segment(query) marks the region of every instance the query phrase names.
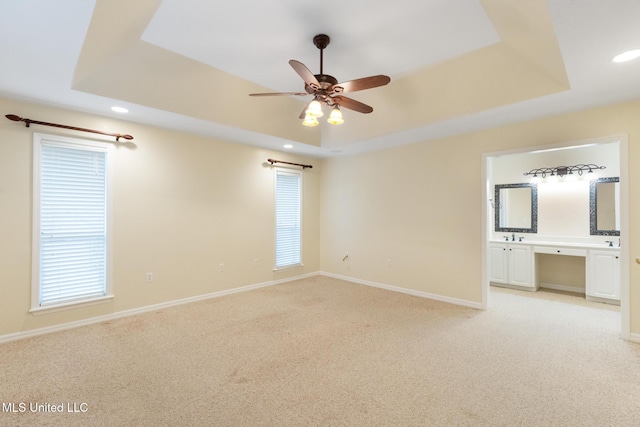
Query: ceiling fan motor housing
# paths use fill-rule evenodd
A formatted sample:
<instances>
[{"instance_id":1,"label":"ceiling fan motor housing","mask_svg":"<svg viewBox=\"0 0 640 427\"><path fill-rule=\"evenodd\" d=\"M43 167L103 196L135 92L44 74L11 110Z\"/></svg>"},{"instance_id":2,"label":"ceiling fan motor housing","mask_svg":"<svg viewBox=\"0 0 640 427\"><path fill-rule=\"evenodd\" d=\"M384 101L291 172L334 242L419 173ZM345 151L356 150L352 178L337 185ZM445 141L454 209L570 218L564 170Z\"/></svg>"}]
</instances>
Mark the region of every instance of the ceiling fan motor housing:
<instances>
[{"instance_id":1,"label":"ceiling fan motor housing","mask_svg":"<svg viewBox=\"0 0 640 427\"><path fill-rule=\"evenodd\" d=\"M334 77L330 75L322 74L316 74L315 77L320 85L320 90L326 90L337 84L338 80ZM305 84L305 89L307 93L312 94L316 93L319 90L308 84Z\"/></svg>"}]
</instances>

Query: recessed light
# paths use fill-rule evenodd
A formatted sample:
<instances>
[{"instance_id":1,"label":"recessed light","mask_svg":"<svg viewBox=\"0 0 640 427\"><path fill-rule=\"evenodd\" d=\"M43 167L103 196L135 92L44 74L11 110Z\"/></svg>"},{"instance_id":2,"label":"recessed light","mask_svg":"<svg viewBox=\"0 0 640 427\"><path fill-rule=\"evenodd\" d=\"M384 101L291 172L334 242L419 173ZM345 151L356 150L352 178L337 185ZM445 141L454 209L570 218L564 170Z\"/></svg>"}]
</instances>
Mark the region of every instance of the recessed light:
<instances>
[{"instance_id":1,"label":"recessed light","mask_svg":"<svg viewBox=\"0 0 640 427\"><path fill-rule=\"evenodd\" d=\"M629 61L637 58L640 57L640 49L634 49L636 50L632 50L626 51L617 55L613 58L613 62L617 62L617 63Z\"/></svg>"},{"instance_id":2,"label":"recessed light","mask_svg":"<svg viewBox=\"0 0 640 427\"><path fill-rule=\"evenodd\" d=\"M118 113L128 113L128 109L127 109L123 107L113 106L115 107L111 107L111 110Z\"/></svg>"},{"instance_id":3,"label":"recessed light","mask_svg":"<svg viewBox=\"0 0 640 427\"><path fill-rule=\"evenodd\" d=\"M289 144L285 144L283 147L286 149L290 149L293 148L293 145Z\"/></svg>"}]
</instances>

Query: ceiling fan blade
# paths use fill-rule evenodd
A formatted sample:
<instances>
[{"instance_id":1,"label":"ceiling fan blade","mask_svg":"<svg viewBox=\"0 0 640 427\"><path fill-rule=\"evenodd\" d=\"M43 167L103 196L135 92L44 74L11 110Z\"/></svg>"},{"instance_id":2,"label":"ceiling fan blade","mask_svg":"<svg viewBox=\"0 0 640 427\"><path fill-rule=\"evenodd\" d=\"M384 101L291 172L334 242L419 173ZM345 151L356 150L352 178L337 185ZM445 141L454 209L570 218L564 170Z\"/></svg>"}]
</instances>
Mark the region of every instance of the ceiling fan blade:
<instances>
[{"instance_id":1,"label":"ceiling fan blade","mask_svg":"<svg viewBox=\"0 0 640 427\"><path fill-rule=\"evenodd\" d=\"M353 92L377 87L387 85L390 81L390 77L383 75L377 75L373 76L357 79L344 82L338 83L332 87L329 91L331 93L340 93Z\"/></svg>"},{"instance_id":2,"label":"ceiling fan blade","mask_svg":"<svg viewBox=\"0 0 640 427\"><path fill-rule=\"evenodd\" d=\"M337 104L341 107L347 108L361 113L371 113L373 110L373 108L365 104L350 98L341 96L333 96L331 98L335 104Z\"/></svg>"},{"instance_id":3,"label":"ceiling fan blade","mask_svg":"<svg viewBox=\"0 0 640 427\"><path fill-rule=\"evenodd\" d=\"M304 96L309 95L308 93L304 92L273 92L271 93L253 93L248 95L251 96L283 96L287 95L298 96Z\"/></svg>"},{"instance_id":4,"label":"ceiling fan blade","mask_svg":"<svg viewBox=\"0 0 640 427\"><path fill-rule=\"evenodd\" d=\"M316 90L320 89L320 84L313 73L303 64L301 62L294 60L290 60L289 63L291 66L305 82L309 86Z\"/></svg>"}]
</instances>

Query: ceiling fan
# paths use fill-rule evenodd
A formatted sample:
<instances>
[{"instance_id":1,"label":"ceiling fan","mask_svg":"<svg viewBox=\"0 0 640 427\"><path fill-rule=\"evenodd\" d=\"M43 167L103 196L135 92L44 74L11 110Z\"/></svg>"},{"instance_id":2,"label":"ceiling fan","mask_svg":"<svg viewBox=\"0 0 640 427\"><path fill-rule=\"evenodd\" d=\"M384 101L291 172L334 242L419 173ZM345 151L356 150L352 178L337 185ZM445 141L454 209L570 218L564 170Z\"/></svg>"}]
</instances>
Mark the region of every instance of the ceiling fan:
<instances>
[{"instance_id":1,"label":"ceiling fan","mask_svg":"<svg viewBox=\"0 0 640 427\"><path fill-rule=\"evenodd\" d=\"M317 118L323 115L321 107L324 103L333 108L328 121L333 124L341 124L343 121L339 106L362 113L372 113L373 107L342 95L343 94L383 86L390 82L390 78L385 75L376 75L343 82L339 82L336 78L323 72L323 50L330 44L330 37L324 34L318 34L313 39L314 44L320 51L320 73L315 75L301 62L290 59L289 64L305 82L305 92L289 92L253 93L249 96L280 96L285 95L302 96L313 95L313 99L305 107L300 115L304 125L313 126L318 124Z\"/></svg>"}]
</instances>

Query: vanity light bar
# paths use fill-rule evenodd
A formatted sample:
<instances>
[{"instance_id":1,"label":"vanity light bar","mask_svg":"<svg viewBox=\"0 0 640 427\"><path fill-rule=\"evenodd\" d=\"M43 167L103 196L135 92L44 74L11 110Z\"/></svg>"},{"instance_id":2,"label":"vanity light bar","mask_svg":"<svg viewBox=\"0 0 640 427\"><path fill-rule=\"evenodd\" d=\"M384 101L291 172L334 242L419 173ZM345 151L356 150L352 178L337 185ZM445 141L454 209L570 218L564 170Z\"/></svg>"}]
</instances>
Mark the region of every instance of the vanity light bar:
<instances>
[{"instance_id":1,"label":"vanity light bar","mask_svg":"<svg viewBox=\"0 0 640 427\"><path fill-rule=\"evenodd\" d=\"M547 168L537 168L523 174L527 176L533 175L533 178L536 178L540 175L541 178L546 178L547 174L550 176L560 176L571 175L575 172L581 176L585 170L592 174L594 170L602 170L606 168L605 166L600 166L593 164L579 164L572 166L559 166Z\"/></svg>"}]
</instances>

